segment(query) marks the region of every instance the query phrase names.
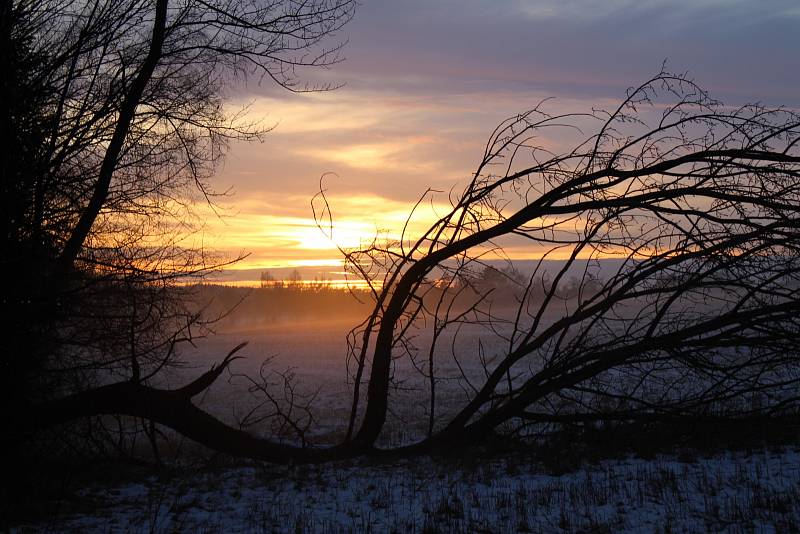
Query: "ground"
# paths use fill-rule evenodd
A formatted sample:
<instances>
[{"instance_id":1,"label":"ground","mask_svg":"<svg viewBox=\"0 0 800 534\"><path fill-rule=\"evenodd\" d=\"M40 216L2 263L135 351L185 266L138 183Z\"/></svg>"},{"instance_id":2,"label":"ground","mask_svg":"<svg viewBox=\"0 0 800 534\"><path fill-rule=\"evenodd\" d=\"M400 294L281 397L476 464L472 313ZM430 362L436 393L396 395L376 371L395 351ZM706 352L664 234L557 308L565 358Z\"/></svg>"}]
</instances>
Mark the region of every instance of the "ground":
<instances>
[{"instance_id":1,"label":"ground","mask_svg":"<svg viewBox=\"0 0 800 534\"><path fill-rule=\"evenodd\" d=\"M707 457L663 455L647 458L631 456L584 464L569 472L556 474L527 454L440 458L427 457L387 461L363 460L317 466L279 467L246 463L178 470L117 484L93 484L78 491L69 505L62 503L62 513L48 521L19 526L18 531L91 532L459 532L791 532L800 530L800 453L796 448L782 448L718 453Z\"/></svg>"},{"instance_id":2,"label":"ground","mask_svg":"<svg viewBox=\"0 0 800 534\"><path fill-rule=\"evenodd\" d=\"M367 458L322 465L277 466L224 458L202 451L183 455L167 468L121 468L119 464L95 465L69 481L69 487L37 505L38 513L14 520L12 532L396 532L405 534L429 532L800 532L800 454L796 426L782 430L779 439L764 439L763 428L728 428L722 433L707 429L682 429L683 434L659 434L641 439L638 429L599 433L579 444L568 435L538 450L517 443L510 447L461 451L455 455L381 460ZM262 359L275 356L271 364L279 370L295 366L297 377L310 391L324 385L318 397L315 441L323 443L341 436L350 398L344 363L344 322L326 325L294 322L226 333L197 344L196 353L185 354L193 365L167 377L171 387L180 385L205 370L243 340L250 340L245 360L237 361L233 371L257 374ZM195 401L231 423L253 403L244 380L230 375ZM389 445L401 444L426 427L422 418L422 429L395 421L385 434ZM698 438L688 444L686 436Z\"/></svg>"}]
</instances>

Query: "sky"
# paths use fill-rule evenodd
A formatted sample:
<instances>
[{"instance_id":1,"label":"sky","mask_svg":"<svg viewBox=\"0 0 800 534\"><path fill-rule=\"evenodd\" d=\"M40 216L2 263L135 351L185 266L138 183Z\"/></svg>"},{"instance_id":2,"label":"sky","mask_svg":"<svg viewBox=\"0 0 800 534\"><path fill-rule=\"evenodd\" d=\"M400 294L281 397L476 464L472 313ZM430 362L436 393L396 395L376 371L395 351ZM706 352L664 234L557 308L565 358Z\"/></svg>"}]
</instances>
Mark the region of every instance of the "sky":
<instances>
[{"instance_id":1,"label":"sky","mask_svg":"<svg viewBox=\"0 0 800 534\"><path fill-rule=\"evenodd\" d=\"M336 245L351 249L377 236L397 236L416 200L429 188L440 191L415 219L411 232L418 231L447 205L447 192L463 184L479 161L487 137L500 121L530 108L548 96L547 111L583 111L614 106L629 88L656 74L665 60L669 71L686 72L717 98L732 105L755 101L800 108L800 1L788 0L363 0L353 19L335 39L347 40L342 61L326 70L300 72L304 80L343 86L333 91L295 95L267 83L251 82L234 90L229 102L232 110L248 106L248 117L272 128L261 143L234 143L214 182L218 190L231 189L232 195L221 201L221 217L208 216L202 236L205 246L230 255L249 254L235 269L269 269L319 265L332 269L341 262ZM333 242L315 226L310 201L323 183L334 217Z\"/></svg>"}]
</instances>

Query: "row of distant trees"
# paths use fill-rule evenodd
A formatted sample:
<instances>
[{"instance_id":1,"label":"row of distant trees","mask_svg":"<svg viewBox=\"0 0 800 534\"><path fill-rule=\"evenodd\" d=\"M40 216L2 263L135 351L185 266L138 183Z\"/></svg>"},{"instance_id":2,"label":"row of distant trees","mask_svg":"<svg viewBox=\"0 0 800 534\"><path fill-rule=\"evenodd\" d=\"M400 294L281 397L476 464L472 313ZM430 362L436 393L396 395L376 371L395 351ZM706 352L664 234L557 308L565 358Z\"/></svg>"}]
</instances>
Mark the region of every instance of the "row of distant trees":
<instances>
[{"instance_id":1,"label":"row of distant trees","mask_svg":"<svg viewBox=\"0 0 800 534\"><path fill-rule=\"evenodd\" d=\"M460 273L457 279L450 281L444 276L438 284L452 294L461 288L468 288L478 293L492 293L492 300L513 299L515 295L521 295L524 291L528 278L510 262L507 266L480 265L474 272L466 270ZM332 278L322 273L316 275L310 280L304 280L300 272L294 268L286 278L278 279L268 270L262 271L259 278L261 288L270 289L287 289L311 291L333 290L334 289L347 290L347 288L335 285ZM600 279L589 277L583 281L576 276L571 276L558 291L558 298L571 299L577 298L581 291L592 291L597 289L601 283ZM544 291L539 289L550 284L547 275L540 275L538 286L530 290L544 297Z\"/></svg>"},{"instance_id":2,"label":"row of distant trees","mask_svg":"<svg viewBox=\"0 0 800 534\"><path fill-rule=\"evenodd\" d=\"M330 289L334 286L332 279L324 274L318 274L311 280L305 281L298 269L293 269L286 279L278 279L269 271L262 271L260 275L260 288L283 288L302 289L318 291L324 289Z\"/></svg>"},{"instance_id":3,"label":"row of distant trees","mask_svg":"<svg viewBox=\"0 0 800 534\"><path fill-rule=\"evenodd\" d=\"M552 284L552 275L545 273L533 277L533 283L529 285L529 276L523 273L514 266L510 260L505 266L498 267L477 262L475 267L460 269L454 279L447 271L434 284L452 293L456 293L463 288L467 288L480 295L484 295L486 299L497 304L515 304L524 295L530 299L540 301L547 296L546 288ZM555 298L571 300L577 298L583 293L596 292L602 285L602 280L592 275L569 275L559 287Z\"/></svg>"},{"instance_id":4,"label":"row of distant trees","mask_svg":"<svg viewBox=\"0 0 800 534\"><path fill-rule=\"evenodd\" d=\"M509 261L507 265L499 267L479 264L475 270L463 270L454 281L443 276L437 284L452 293L462 288L469 288L478 293L493 293L493 300L511 299L516 295L522 295L528 282L528 277L519 270ZM262 271L259 279L261 288L317 291L331 289L343 289L336 286L331 278L323 273L315 275L312 280L304 280L300 272L294 268L286 278L278 279L268 270ZM584 280L576 276L571 276L559 287L558 298L573 299L578 297L580 292L596 291L603 283L599 278L589 276ZM544 291L537 288L549 286L548 275L544 274L539 277L537 287L528 290L543 296Z\"/></svg>"},{"instance_id":5,"label":"row of distant trees","mask_svg":"<svg viewBox=\"0 0 800 534\"><path fill-rule=\"evenodd\" d=\"M279 281L263 288L234 287L209 284L198 285L193 291L193 298L206 317L219 317L212 326L216 332L251 331L277 324L321 323L333 321L347 321L352 324L369 312L369 296L362 290L347 290L325 285L288 285Z\"/></svg>"}]
</instances>

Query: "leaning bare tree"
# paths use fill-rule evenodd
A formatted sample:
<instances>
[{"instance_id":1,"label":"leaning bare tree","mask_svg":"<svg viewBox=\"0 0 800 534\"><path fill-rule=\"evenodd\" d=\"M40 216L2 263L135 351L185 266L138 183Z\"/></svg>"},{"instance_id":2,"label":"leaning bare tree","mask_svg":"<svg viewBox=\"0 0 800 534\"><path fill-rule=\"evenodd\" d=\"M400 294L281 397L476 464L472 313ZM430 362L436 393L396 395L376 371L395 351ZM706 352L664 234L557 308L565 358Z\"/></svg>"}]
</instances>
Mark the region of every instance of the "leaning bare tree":
<instances>
[{"instance_id":1,"label":"leaning bare tree","mask_svg":"<svg viewBox=\"0 0 800 534\"><path fill-rule=\"evenodd\" d=\"M372 315L350 335L355 391L348 435L361 447L374 447L399 394L391 387L394 371L402 366L419 372L418 388L428 392L415 417L428 419L416 447L472 442L500 430L521 433L538 424L706 416L736 417L796 410L800 361L800 117L792 110L755 105L728 107L714 100L689 78L664 72L629 92L616 110L549 116L545 103L500 125L491 136L476 173L447 213L417 239L374 246L348 254L350 270L373 284L376 304ZM513 266L500 270L491 261L509 257L502 251L513 246L515 253L540 258L522 278ZM517 290L497 298L497 285L481 284L490 268ZM436 394L459 383L464 395L441 402ZM568 146L558 153L545 146Z\"/></svg>"}]
</instances>

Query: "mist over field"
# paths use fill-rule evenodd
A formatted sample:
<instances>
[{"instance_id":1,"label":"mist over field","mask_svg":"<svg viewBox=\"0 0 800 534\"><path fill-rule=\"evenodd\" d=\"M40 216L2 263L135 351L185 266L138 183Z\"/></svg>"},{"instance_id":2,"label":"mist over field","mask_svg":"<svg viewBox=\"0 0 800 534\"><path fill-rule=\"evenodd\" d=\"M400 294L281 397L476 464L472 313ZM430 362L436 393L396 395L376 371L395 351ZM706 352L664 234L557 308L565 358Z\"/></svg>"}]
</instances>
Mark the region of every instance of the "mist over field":
<instances>
[{"instance_id":1,"label":"mist over field","mask_svg":"<svg viewBox=\"0 0 800 534\"><path fill-rule=\"evenodd\" d=\"M677 456L642 436L603 436L603 426L597 426L597 442L555 441L545 464L519 450L482 457L428 457L397 461L294 468L287 472L270 471L258 466L230 466L221 472L201 470L187 477L151 481L148 486L119 485L110 514L123 524L164 529L209 528L246 532L266 525L275 532L388 530L404 527L408 532L426 532L426 528L451 528L455 531L520 532L576 531L597 528L621 532L709 532L735 524L791 530L800 520L797 491L800 474L796 449L781 446L730 451L712 429L684 445ZM331 446L343 440L352 397L352 369L347 367L347 333L362 321L370 306L367 294L310 286L247 288L208 285L194 296L211 303L209 314L239 304L216 325L217 333L181 351L181 358L190 364L161 376L167 386L179 386L216 363L233 347L247 340L240 359L195 402L224 421L239 423L266 398L255 385L270 385L277 403L289 406L282 394L289 378L295 407L308 407L314 419L297 418L311 426L305 437L315 447ZM509 332L509 324L469 325L444 335L436 351L436 376L440 378L438 417L446 421L472 394L465 379L479 381L494 364L492 353L502 354L498 333ZM379 446L396 447L416 442L426 436L429 395L425 369L400 359L393 369L392 397L401 410L391 412ZM114 525L95 513L70 517L62 524L77 528L104 529ZM297 443L297 435L279 423L259 423L252 431ZM431 341L430 325L420 324L410 336L423 353ZM513 296L506 292L494 307L498 318L515 309ZM767 430L756 428L733 430L738 439ZM83 498L100 499L92 486L82 492ZM566 309L552 311L549 322L568 310L570 299L565 298ZM651 450L644 459L630 452ZM717 452L698 454L693 446Z\"/></svg>"},{"instance_id":2,"label":"mist over field","mask_svg":"<svg viewBox=\"0 0 800 534\"><path fill-rule=\"evenodd\" d=\"M184 348L179 355L191 365L174 373L175 386L219 362L230 349L247 341L225 378L210 388L202 400L202 406L225 421L239 421L266 400L262 385L280 393L270 401L287 408L294 403L310 410L302 417L310 432L303 437L316 446L332 445L344 438L345 426L351 406L355 363L352 347L373 305L373 296L363 289L344 290L322 282L308 283L273 280L261 287L198 286L189 291L194 302L201 303L205 316L218 319L210 324L215 334ZM538 329L542 330L575 312L580 299L588 299L625 265L618 259L578 261L563 272L564 287L545 305L543 295L527 287L525 281L535 271L546 284L565 267L565 262L493 262L482 266L466 297L453 288L425 294L431 308L443 298L455 311L464 311L485 290L482 308L470 312L463 323L454 323L439 332L425 316L412 321L406 333L407 341L392 363L390 396L401 409L389 412L386 431L379 443L385 447L406 445L425 439L426 433L440 428L475 396L475 385L481 383L501 362L520 335L520 327L544 306ZM626 385L640 381L639 389L652 389L648 402L663 402L671 389L683 395L710 386L677 365L643 371L634 366L610 371L595 378L596 387L624 390ZM745 412L768 400L768 396L755 392L721 400L713 409L714 413ZM710 292L705 299L690 299L680 305L684 313L694 317L715 316L723 302ZM652 304L644 297L614 311L620 333ZM522 384L545 364L534 357L508 377L509 383ZM435 376L437 414L430 422L431 376ZM674 383L668 387L647 375L654 372L671 376ZM526 295L527 318L519 315L523 291ZM282 433L274 426L261 428L264 435ZM281 438L296 444L298 436L287 431ZM291 398L280 394L285 384L291 384ZM725 349L730 358L738 358L736 346ZM791 401L791 388L775 394ZM565 396L563 409L568 413L575 408ZM594 402L588 392L578 404ZM794 379L779 372L774 380ZM364 415L362 403L357 417Z\"/></svg>"}]
</instances>

